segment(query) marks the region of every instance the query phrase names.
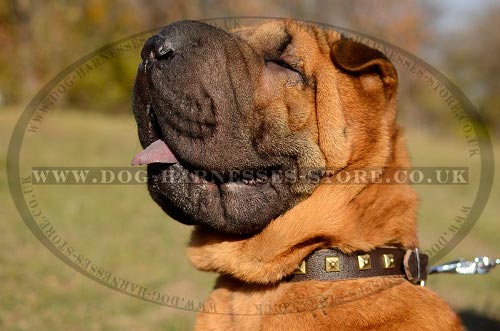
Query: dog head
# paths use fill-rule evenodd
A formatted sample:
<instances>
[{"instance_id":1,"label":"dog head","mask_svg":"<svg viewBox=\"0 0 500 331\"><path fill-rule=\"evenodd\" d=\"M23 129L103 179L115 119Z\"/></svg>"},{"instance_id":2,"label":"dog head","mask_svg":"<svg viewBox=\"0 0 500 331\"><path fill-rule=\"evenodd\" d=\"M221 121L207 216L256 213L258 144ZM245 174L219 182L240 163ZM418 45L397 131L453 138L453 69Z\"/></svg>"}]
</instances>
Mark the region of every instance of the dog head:
<instances>
[{"instance_id":1,"label":"dog head","mask_svg":"<svg viewBox=\"0 0 500 331\"><path fill-rule=\"evenodd\" d=\"M198 225L229 234L251 234L260 231L271 221L311 195L324 177L339 169L384 166L390 156L390 139L394 131L397 78L395 69L382 53L350 40L345 39L335 31L325 30L313 25L284 20L279 20L235 31L231 33L200 22L183 21L170 24L146 42L142 52L133 92L133 110L137 121L140 141L145 150L135 157L134 164L148 164L148 188L153 199L173 218L186 224Z\"/></svg>"}]
</instances>

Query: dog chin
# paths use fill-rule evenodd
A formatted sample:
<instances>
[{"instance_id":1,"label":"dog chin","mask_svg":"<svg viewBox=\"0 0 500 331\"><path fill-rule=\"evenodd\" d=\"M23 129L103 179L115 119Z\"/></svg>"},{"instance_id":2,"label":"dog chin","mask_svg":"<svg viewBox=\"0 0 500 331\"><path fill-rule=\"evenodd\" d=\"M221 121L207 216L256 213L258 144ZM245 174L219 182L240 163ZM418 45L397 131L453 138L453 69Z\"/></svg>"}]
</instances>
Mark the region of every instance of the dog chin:
<instances>
[{"instance_id":1,"label":"dog chin","mask_svg":"<svg viewBox=\"0 0 500 331\"><path fill-rule=\"evenodd\" d=\"M291 186L287 183L281 171L262 171L254 178L248 173L244 174L236 173L230 178L223 176L215 178L213 174L207 175L207 171L190 171L179 163L170 165L166 164L157 163L148 165L148 188L151 196L154 200L169 216L182 223L190 225L199 225L220 232L239 235L258 233L272 220L287 210L297 201L297 197L292 191Z\"/></svg>"}]
</instances>

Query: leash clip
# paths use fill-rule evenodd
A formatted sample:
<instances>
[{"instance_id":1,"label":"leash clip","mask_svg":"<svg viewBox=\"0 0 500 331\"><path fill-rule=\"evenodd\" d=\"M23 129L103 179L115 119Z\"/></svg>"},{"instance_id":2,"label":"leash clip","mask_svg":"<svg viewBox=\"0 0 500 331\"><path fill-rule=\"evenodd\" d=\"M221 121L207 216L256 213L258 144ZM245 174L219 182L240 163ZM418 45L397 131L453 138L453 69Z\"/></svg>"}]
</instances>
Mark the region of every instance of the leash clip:
<instances>
[{"instance_id":1,"label":"leash clip","mask_svg":"<svg viewBox=\"0 0 500 331\"><path fill-rule=\"evenodd\" d=\"M418 248L413 249L407 249L403 259L403 265L407 280L409 280L411 283L419 285L423 287L425 286L425 281L427 277L427 268L428 258L426 254L421 254Z\"/></svg>"},{"instance_id":2,"label":"leash clip","mask_svg":"<svg viewBox=\"0 0 500 331\"><path fill-rule=\"evenodd\" d=\"M452 273L464 275L485 274L487 273L497 265L500 264L500 259L494 259L487 257L477 257L470 261L465 261L463 258L445 263L443 264L430 267L429 274L440 273Z\"/></svg>"},{"instance_id":3,"label":"leash clip","mask_svg":"<svg viewBox=\"0 0 500 331\"><path fill-rule=\"evenodd\" d=\"M421 279L421 269L420 260L419 249L415 247L415 251L417 263L417 284L421 286L421 287L425 287L426 286L426 282L425 279Z\"/></svg>"}]
</instances>

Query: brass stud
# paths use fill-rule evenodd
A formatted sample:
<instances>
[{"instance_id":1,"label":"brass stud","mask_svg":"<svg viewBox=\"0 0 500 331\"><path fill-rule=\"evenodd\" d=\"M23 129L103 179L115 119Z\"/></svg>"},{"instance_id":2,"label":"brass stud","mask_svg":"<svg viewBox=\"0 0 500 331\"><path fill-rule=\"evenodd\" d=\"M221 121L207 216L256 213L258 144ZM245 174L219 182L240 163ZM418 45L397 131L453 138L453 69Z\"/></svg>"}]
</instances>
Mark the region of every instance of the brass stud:
<instances>
[{"instance_id":1,"label":"brass stud","mask_svg":"<svg viewBox=\"0 0 500 331\"><path fill-rule=\"evenodd\" d=\"M364 254L366 255L359 255L358 258L358 269L361 270L367 270L371 269L371 263L369 254Z\"/></svg>"},{"instance_id":2,"label":"brass stud","mask_svg":"<svg viewBox=\"0 0 500 331\"><path fill-rule=\"evenodd\" d=\"M394 268L395 266L394 258L393 254L383 254L382 258L383 260L383 265L385 269Z\"/></svg>"},{"instance_id":3,"label":"brass stud","mask_svg":"<svg viewBox=\"0 0 500 331\"><path fill-rule=\"evenodd\" d=\"M340 262L339 257L326 257L325 260L325 271L328 272L339 272L340 270Z\"/></svg>"},{"instance_id":4,"label":"brass stud","mask_svg":"<svg viewBox=\"0 0 500 331\"><path fill-rule=\"evenodd\" d=\"M306 274L306 264L305 260L303 261L298 265L293 273L294 274Z\"/></svg>"}]
</instances>

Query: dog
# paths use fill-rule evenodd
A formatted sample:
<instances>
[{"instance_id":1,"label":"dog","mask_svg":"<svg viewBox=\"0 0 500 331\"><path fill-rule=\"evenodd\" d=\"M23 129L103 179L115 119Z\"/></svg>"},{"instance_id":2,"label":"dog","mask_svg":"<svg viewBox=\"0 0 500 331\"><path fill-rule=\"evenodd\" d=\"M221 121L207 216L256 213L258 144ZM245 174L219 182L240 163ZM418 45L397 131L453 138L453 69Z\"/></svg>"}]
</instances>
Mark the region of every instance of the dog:
<instances>
[{"instance_id":1,"label":"dog","mask_svg":"<svg viewBox=\"0 0 500 331\"><path fill-rule=\"evenodd\" d=\"M256 26L239 28L230 32L197 21L181 21L168 25L144 44L133 90L133 109L143 150L134 157L133 164L147 164L149 193L155 202L176 221L195 226L186 254L197 269L221 274L206 303L215 306L217 311L200 313L196 323L197 330L389 330L463 330L459 318L446 303L430 290L419 285L425 280L426 257L418 252L416 225L417 196L409 184L381 185L390 175L389 170L409 167L409 161L401 129L395 121L398 80L396 69L381 52L344 37L340 33L311 24L290 20L272 20ZM342 185L328 184L337 175L358 169L376 169L375 179Z\"/></svg>"}]
</instances>

